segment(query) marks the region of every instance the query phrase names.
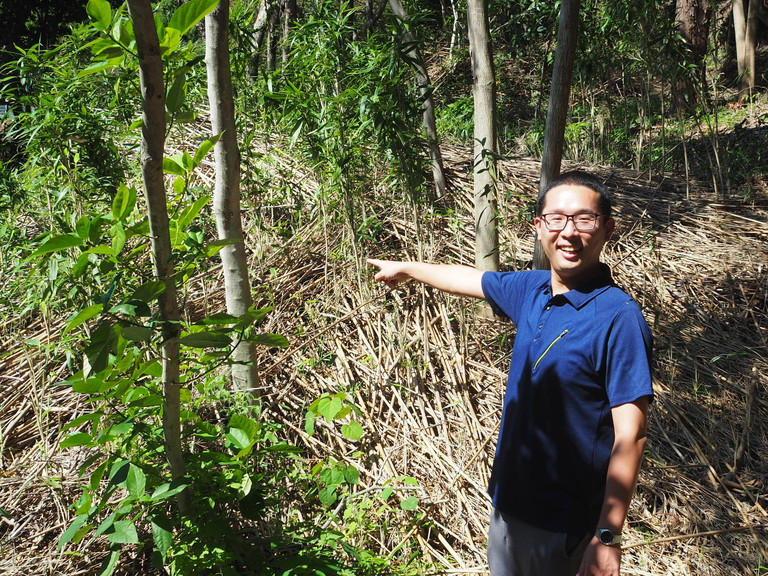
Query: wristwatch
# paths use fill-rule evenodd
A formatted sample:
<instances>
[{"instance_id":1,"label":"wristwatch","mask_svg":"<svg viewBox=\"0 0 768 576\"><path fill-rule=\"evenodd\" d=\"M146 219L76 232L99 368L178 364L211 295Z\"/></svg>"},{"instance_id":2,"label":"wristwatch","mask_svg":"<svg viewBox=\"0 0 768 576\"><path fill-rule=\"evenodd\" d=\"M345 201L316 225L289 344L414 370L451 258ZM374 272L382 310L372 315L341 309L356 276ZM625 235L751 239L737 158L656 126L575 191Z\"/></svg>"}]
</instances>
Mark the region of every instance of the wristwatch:
<instances>
[{"instance_id":1,"label":"wristwatch","mask_svg":"<svg viewBox=\"0 0 768 576\"><path fill-rule=\"evenodd\" d=\"M621 540L621 535L613 532L610 529L598 528L595 534L601 543L608 546L615 546L620 544Z\"/></svg>"}]
</instances>

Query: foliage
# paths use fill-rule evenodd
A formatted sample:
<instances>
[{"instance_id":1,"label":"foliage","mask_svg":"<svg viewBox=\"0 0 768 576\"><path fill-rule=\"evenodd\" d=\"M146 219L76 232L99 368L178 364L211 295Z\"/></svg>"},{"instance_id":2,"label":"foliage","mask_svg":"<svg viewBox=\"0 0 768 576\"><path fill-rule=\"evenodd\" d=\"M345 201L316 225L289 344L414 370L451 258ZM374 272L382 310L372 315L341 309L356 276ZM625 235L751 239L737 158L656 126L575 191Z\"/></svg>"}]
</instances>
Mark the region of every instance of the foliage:
<instances>
[{"instance_id":1,"label":"foliage","mask_svg":"<svg viewBox=\"0 0 768 576\"><path fill-rule=\"evenodd\" d=\"M265 109L272 126L290 133L290 144L320 171L329 188L340 190L339 196L329 194L327 199L331 208L339 207L339 212L354 230L361 224L356 215L363 208L356 203L374 170L377 177L405 186L413 197L417 197L424 185L424 169L423 140L420 136L421 111L415 88L404 59L406 51L399 43L396 26L372 31L362 39L357 32L354 19L357 11L349 3L319 2L311 13L291 31L288 62L267 79Z\"/></svg>"}]
</instances>

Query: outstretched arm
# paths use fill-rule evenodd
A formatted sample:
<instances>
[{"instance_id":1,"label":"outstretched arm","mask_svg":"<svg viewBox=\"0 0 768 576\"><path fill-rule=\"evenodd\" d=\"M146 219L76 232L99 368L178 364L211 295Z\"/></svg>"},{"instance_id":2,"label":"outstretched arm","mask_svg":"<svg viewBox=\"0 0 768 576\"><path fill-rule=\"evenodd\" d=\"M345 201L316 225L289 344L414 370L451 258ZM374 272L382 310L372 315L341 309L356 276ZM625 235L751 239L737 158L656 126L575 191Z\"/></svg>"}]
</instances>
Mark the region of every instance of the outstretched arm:
<instances>
[{"instance_id":1,"label":"outstretched arm","mask_svg":"<svg viewBox=\"0 0 768 576\"><path fill-rule=\"evenodd\" d=\"M375 276L375 280L383 283L392 289L405 280L412 279L447 293L480 299L484 299L481 283L483 272L471 267L459 265L446 265L417 262L408 262L368 259L367 262L380 269Z\"/></svg>"}]
</instances>

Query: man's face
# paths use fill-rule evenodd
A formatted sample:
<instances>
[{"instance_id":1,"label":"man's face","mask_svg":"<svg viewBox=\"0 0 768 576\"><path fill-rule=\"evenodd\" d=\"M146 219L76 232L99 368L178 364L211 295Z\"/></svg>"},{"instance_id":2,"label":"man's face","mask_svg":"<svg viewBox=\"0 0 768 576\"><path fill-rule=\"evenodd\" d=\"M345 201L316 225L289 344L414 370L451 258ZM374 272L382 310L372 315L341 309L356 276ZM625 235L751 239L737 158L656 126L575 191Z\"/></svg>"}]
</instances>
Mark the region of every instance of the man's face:
<instances>
[{"instance_id":1,"label":"man's face","mask_svg":"<svg viewBox=\"0 0 768 576\"><path fill-rule=\"evenodd\" d=\"M568 219L563 229L559 231L550 231L541 217L535 217L534 223L542 247L551 264L553 293L558 294L574 288L598 273L600 253L604 245L613 232L615 221L598 216L593 230L577 230L572 219ZM542 215L558 214L572 216L583 214L599 214L599 194L592 189L582 186L565 184L549 190L545 197Z\"/></svg>"}]
</instances>

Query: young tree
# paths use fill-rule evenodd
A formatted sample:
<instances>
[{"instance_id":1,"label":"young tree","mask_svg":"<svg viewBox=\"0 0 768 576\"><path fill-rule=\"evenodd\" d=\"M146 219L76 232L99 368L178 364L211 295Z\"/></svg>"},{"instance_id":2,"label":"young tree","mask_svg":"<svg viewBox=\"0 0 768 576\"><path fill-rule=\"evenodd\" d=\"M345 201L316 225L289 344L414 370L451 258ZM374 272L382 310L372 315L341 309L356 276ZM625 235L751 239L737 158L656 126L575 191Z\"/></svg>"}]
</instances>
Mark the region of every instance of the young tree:
<instances>
[{"instance_id":1,"label":"young tree","mask_svg":"<svg viewBox=\"0 0 768 576\"><path fill-rule=\"evenodd\" d=\"M487 0L469 0L467 8L468 32L473 74L474 118L474 187L476 242L475 251L475 264L478 269L493 271L499 270L499 252L497 218L497 183L496 160L498 156L496 117L496 96L495 75L490 37Z\"/></svg>"},{"instance_id":2,"label":"young tree","mask_svg":"<svg viewBox=\"0 0 768 576\"><path fill-rule=\"evenodd\" d=\"M436 126L434 103L432 96L432 88L428 72L422 56L418 49L415 35L411 32L409 19L401 0L389 0L390 7L395 15L399 20L403 30L403 40L409 48L408 57L416 73L420 97L423 99L423 123L429 149L434 183L438 197L445 196L447 187L443 161L438 138Z\"/></svg>"},{"instance_id":3,"label":"young tree","mask_svg":"<svg viewBox=\"0 0 768 576\"><path fill-rule=\"evenodd\" d=\"M220 252L224 274L226 306L229 314L239 318L248 312L253 303L250 284L241 217L240 172L240 155L237 141L230 62L228 27L230 0L220 0L218 6L206 16L206 61L208 76L208 95L213 133L220 136L214 148L216 171L213 205L219 240L227 242ZM255 344L244 340L233 342L232 355L231 382L234 390L256 392L259 375L255 363Z\"/></svg>"},{"instance_id":4,"label":"young tree","mask_svg":"<svg viewBox=\"0 0 768 576\"><path fill-rule=\"evenodd\" d=\"M158 36L150 0L128 0L127 4L134 31L139 61L141 90L143 106L141 154L141 163L150 231L152 257L155 277L164 284L164 290L158 297L159 310L162 321L162 343L161 354L163 389L163 424L166 454L173 478L182 478L186 472L181 443L180 395L181 391L180 376L179 341L181 321L176 289L163 168L166 122L165 94L163 68ZM179 505L184 508L184 498L180 496Z\"/></svg>"},{"instance_id":5,"label":"young tree","mask_svg":"<svg viewBox=\"0 0 768 576\"><path fill-rule=\"evenodd\" d=\"M539 192L543 191L550 180L560 173L564 144L565 128L569 102L578 34L580 0L563 0L561 4L553 73L547 115L543 148ZM534 268L541 269L550 268L537 238L534 248Z\"/></svg>"}]
</instances>

